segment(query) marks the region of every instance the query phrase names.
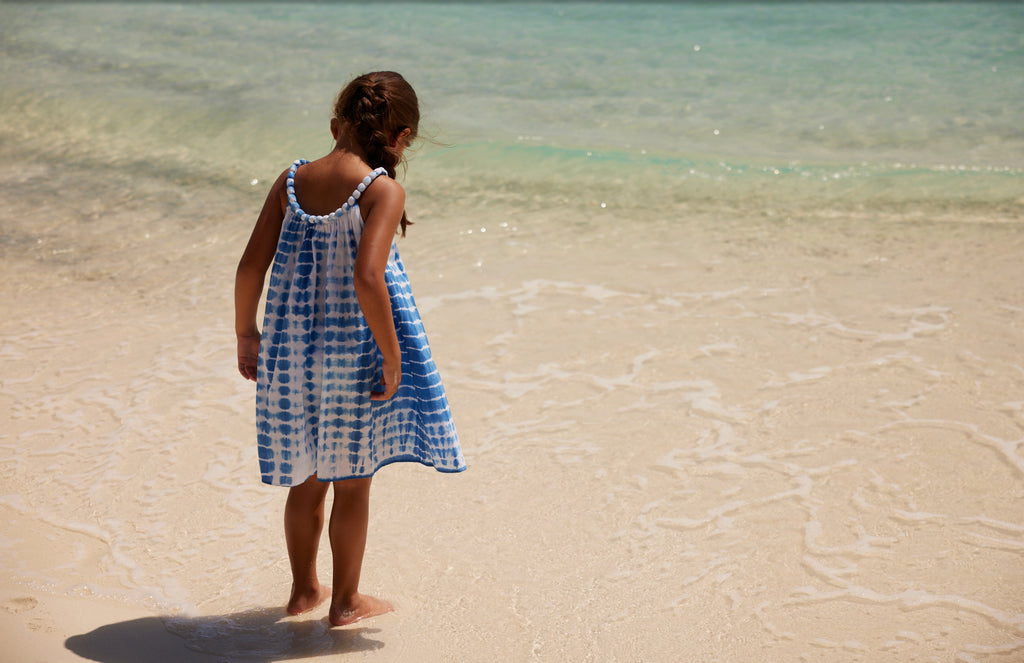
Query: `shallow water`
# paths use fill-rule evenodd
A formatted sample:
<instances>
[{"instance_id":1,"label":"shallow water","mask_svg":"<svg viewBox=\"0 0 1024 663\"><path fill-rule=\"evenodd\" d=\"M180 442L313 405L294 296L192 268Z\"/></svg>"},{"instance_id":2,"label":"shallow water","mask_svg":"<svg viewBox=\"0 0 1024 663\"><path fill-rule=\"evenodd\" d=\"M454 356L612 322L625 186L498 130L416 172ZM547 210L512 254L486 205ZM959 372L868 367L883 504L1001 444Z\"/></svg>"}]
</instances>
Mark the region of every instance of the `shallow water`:
<instances>
[{"instance_id":1,"label":"shallow water","mask_svg":"<svg viewBox=\"0 0 1024 663\"><path fill-rule=\"evenodd\" d=\"M300 8L130 5L2 6L3 302L0 391L3 542L0 563L27 593L111 598L153 609L194 650L246 661L347 653L381 660L531 660L1014 661L1024 652L1021 557L1024 550L1024 404L1020 127L1017 85L993 86L976 72L1021 77L1017 5L643 6L629 22L616 4ZM415 75L440 141L416 154L406 181L414 226L401 247L462 436L471 470L455 478L400 465L377 477L363 588L395 600L399 612L340 635L316 619L281 619L289 575L280 527L283 492L259 484L252 432L253 390L233 374L230 295L233 270L270 178L294 157L324 152L325 110L338 82L385 54ZM268 66L323 49L349 28L362 40L360 55L305 67ZM903 142L878 132L896 99L908 99L927 140ZM828 78L835 98L818 100L815 69L789 76L816 55L852 66L849 78ZM358 31L385 10L416 18L405 40ZM847 136L829 143L793 128L831 112ZM877 58L892 61L893 102L873 100ZM691 76L706 82L688 115L668 112ZM700 119L718 108L741 130L700 137ZM350 27L315 31L323 10ZM921 81L946 70L955 84L924 87ZM711 69L678 68L684 57L706 57ZM628 30L644 35L651 48L629 47ZM959 112L970 120L963 131L945 131ZM678 21L701 26L676 43ZM552 34L566 34L557 52L543 51ZM778 132L759 142L761 121Z\"/></svg>"}]
</instances>

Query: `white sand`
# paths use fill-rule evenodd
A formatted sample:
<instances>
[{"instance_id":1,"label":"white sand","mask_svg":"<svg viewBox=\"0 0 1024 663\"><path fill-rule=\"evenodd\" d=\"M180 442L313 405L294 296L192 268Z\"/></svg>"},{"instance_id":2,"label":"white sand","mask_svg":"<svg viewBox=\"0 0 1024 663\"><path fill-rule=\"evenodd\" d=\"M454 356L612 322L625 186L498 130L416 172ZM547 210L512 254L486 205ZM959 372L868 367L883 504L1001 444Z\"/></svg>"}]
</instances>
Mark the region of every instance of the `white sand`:
<instances>
[{"instance_id":1,"label":"white sand","mask_svg":"<svg viewBox=\"0 0 1024 663\"><path fill-rule=\"evenodd\" d=\"M280 524L285 491L258 484L250 387L234 374L230 294L233 270L258 200L230 201L233 212L185 197L154 202L139 194L106 223L121 239L105 244L84 231L68 246L43 222L40 243L9 251L2 268L2 453L0 635L13 661L365 660L382 661L1020 661L1024 656L1024 298L1024 235L1017 210L982 221L953 209L946 218L853 216L735 218L677 211L656 219L612 206L602 232L565 226L580 210L429 209L401 246L460 428L470 470L454 477L413 466L389 466L376 479L362 588L395 601L397 612L347 629L328 629L324 613L281 619L289 581ZM104 204L48 200L47 218L85 209L104 219ZM329 580L327 541L319 567ZM5 223L25 211L13 203Z\"/></svg>"}]
</instances>

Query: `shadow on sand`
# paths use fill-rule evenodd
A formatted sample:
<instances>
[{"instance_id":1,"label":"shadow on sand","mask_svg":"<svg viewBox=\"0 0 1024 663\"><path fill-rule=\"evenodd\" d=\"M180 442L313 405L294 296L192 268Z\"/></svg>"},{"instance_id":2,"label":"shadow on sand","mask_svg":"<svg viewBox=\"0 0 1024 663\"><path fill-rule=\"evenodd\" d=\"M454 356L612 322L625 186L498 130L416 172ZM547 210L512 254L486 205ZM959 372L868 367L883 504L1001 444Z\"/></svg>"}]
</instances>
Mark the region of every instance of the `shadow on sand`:
<instances>
[{"instance_id":1,"label":"shadow on sand","mask_svg":"<svg viewBox=\"0 0 1024 663\"><path fill-rule=\"evenodd\" d=\"M106 625L84 634L70 637L65 642L66 648L81 657L104 663L187 663L222 661L243 661L247 663L263 663L381 649L385 643L368 638L380 630L366 627L331 628L325 618L318 619L288 617L283 608L220 615L193 617L149 617Z\"/></svg>"}]
</instances>

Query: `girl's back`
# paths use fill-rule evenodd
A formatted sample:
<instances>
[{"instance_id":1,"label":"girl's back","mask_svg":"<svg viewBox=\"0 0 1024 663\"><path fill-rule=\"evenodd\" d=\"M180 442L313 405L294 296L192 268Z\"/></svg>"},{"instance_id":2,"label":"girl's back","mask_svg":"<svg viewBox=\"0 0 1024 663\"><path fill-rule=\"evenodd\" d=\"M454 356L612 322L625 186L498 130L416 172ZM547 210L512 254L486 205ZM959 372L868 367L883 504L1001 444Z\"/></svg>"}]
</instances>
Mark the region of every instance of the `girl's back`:
<instances>
[{"instance_id":1,"label":"girl's back","mask_svg":"<svg viewBox=\"0 0 1024 663\"><path fill-rule=\"evenodd\" d=\"M309 215L328 215L342 207L356 188L373 169L360 159L350 155L337 157L329 155L304 165L296 171L294 187L299 207ZM359 201L360 211L365 219L378 196L377 192L387 188L388 184L379 184L367 190Z\"/></svg>"}]
</instances>

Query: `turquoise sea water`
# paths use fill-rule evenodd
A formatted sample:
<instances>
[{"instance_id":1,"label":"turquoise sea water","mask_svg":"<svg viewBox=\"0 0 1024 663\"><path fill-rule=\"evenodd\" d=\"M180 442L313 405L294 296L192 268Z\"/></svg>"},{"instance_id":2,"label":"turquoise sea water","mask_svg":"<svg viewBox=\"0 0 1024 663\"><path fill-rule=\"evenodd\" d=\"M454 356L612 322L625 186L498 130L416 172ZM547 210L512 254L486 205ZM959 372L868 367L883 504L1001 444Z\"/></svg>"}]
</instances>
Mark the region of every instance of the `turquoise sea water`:
<instances>
[{"instance_id":1,"label":"turquoise sea water","mask_svg":"<svg viewBox=\"0 0 1024 663\"><path fill-rule=\"evenodd\" d=\"M398 69L418 88L425 113L425 134L435 138L418 154L409 184L430 191L443 180L459 195L547 195L596 201L608 188L642 189L643 204L658 206L698 200L753 212L766 205L818 210L821 205L959 205L985 213L1019 209L1024 180L1024 5L1017 3L574 3L108 4L0 4L0 148L7 154L91 167L104 164L175 181L245 189L272 177L296 156L315 157L330 148L327 120L333 95L352 75L378 68Z\"/></svg>"}]
</instances>

